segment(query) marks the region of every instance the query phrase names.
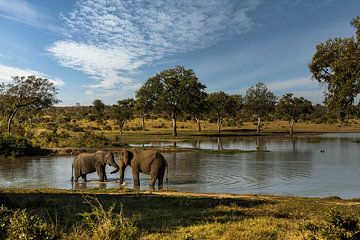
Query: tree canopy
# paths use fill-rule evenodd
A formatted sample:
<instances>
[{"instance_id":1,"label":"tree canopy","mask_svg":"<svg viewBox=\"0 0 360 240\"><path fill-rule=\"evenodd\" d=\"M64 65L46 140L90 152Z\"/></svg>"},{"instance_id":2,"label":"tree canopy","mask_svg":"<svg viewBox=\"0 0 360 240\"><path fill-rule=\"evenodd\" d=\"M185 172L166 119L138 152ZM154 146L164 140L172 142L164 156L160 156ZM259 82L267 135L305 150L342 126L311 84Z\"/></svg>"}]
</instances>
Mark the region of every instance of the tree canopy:
<instances>
[{"instance_id":1,"label":"tree canopy","mask_svg":"<svg viewBox=\"0 0 360 240\"><path fill-rule=\"evenodd\" d=\"M193 103L198 100L198 96L203 92L206 87L198 81L198 78L192 69L186 69L181 66L177 66L177 67L165 70L148 79L144 85L146 89L151 89L150 99L155 99L155 103L154 107L156 111L162 112L169 116L173 122L173 136L177 136L177 132L176 121L179 114L189 111Z\"/></svg>"},{"instance_id":2,"label":"tree canopy","mask_svg":"<svg viewBox=\"0 0 360 240\"><path fill-rule=\"evenodd\" d=\"M308 66L313 78L320 83L326 84L327 90L325 93L325 103L328 107L337 112L339 121L342 121L344 117L348 114L353 104L356 97L360 92L360 22L360 17L358 16L352 20L351 24L356 28L356 37L327 39L329 40L316 46L316 51L309 66Z\"/></svg>"},{"instance_id":3,"label":"tree canopy","mask_svg":"<svg viewBox=\"0 0 360 240\"><path fill-rule=\"evenodd\" d=\"M241 109L242 103L242 97L239 95L229 95L222 91L211 93L208 96L208 100L209 104L210 114L215 116L217 120L218 132L219 134L221 131L221 127L223 123L224 118L229 117L236 115L237 111Z\"/></svg>"},{"instance_id":4,"label":"tree canopy","mask_svg":"<svg viewBox=\"0 0 360 240\"><path fill-rule=\"evenodd\" d=\"M0 99L2 106L4 109L7 120L8 130L9 134L11 131L11 126L13 119L19 110L26 110L28 111L41 109L49 107L55 104L61 102L56 98L57 90L53 84L53 83L46 79L34 76L22 77L17 76L13 77L13 81L7 84L0 84Z\"/></svg>"},{"instance_id":5,"label":"tree canopy","mask_svg":"<svg viewBox=\"0 0 360 240\"><path fill-rule=\"evenodd\" d=\"M120 100L117 103L117 105L114 105L112 111L112 117L118 125L121 133L123 133L123 131L125 124L128 120L132 119L134 114L135 101L133 99L129 98L128 99Z\"/></svg>"},{"instance_id":6,"label":"tree canopy","mask_svg":"<svg viewBox=\"0 0 360 240\"><path fill-rule=\"evenodd\" d=\"M244 98L246 110L251 114L256 115L258 119L257 131L260 132L261 128L261 118L274 111L276 102L276 96L270 91L268 89L264 83L259 82L254 86L253 86L248 89L247 88L246 94Z\"/></svg>"},{"instance_id":7,"label":"tree canopy","mask_svg":"<svg viewBox=\"0 0 360 240\"><path fill-rule=\"evenodd\" d=\"M281 116L284 119L289 121L289 131L292 136L295 122L302 116L308 115L312 113L313 109L312 103L308 100L303 97L296 97L291 93L286 93L280 98L278 103L276 106L276 111L280 117Z\"/></svg>"}]
</instances>

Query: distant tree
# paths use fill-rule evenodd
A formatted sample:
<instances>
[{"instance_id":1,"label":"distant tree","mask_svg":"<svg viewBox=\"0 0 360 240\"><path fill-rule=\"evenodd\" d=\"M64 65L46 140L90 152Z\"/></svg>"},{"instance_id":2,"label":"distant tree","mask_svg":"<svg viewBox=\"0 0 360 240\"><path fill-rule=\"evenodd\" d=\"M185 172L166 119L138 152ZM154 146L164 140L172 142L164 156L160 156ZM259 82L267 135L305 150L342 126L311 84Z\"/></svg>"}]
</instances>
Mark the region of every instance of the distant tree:
<instances>
[{"instance_id":1,"label":"distant tree","mask_svg":"<svg viewBox=\"0 0 360 240\"><path fill-rule=\"evenodd\" d=\"M19 111L20 110L25 110L29 111L33 110L37 110L49 107L60 102L56 97L57 91L52 82L47 79L40 78L35 76L21 77L17 76L13 77L13 81L7 84L0 84L0 98L1 104L5 112L7 120L7 130L9 134L11 131L11 125L14 118Z\"/></svg>"},{"instance_id":2,"label":"distant tree","mask_svg":"<svg viewBox=\"0 0 360 240\"><path fill-rule=\"evenodd\" d=\"M320 83L326 84L327 90L325 93L325 104L330 108L337 113L339 123L341 123L349 112L356 96L360 93L360 17L358 16L352 20L351 24L356 28L356 38L351 37L347 38L336 38L327 40L327 41L316 46L316 51L312 59L312 61L308 66L313 78Z\"/></svg>"},{"instance_id":3,"label":"distant tree","mask_svg":"<svg viewBox=\"0 0 360 240\"><path fill-rule=\"evenodd\" d=\"M198 96L199 92L203 92L206 86L200 83L196 75L192 69L186 69L181 66L177 66L177 67L165 70L148 79L144 86L152 85L154 90L152 93L153 95L153 99L156 99L155 106L154 106L156 111L166 113L172 120L173 132L173 136L176 137L177 135L177 127L176 125L179 114L187 111L190 107L197 100L196 96Z\"/></svg>"},{"instance_id":4,"label":"distant tree","mask_svg":"<svg viewBox=\"0 0 360 240\"><path fill-rule=\"evenodd\" d=\"M246 92L245 98L244 98L246 110L251 114L256 116L258 120L257 128L257 132L261 132L261 118L275 111L276 96L271 92L268 89L264 83L259 82L254 86L250 87Z\"/></svg>"},{"instance_id":5,"label":"distant tree","mask_svg":"<svg viewBox=\"0 0 360 240\"><path fill-rule=\"evenodd\" d=\"M297 122L300 117L311 114L313 110L312 102L302 97L296 97L291 93L285 93L280 99L276 106L276 111L280 116L281 114L282 118L289 121L289 132L292 136L294 132L294 126L295 122Z\"/></svg>"},{"instance_id":6,"label":"distant tree","mask_svg":"<svg viewBox=\"0 0 360 240\"><path fill-rule=\"evenodd\" d=\"M208 113L209 109L209 103L207 100L207 93L201 90L197 91L194 91L192 95L194 95L188 99L192 101L187 104L186 105L186 112L192 115L194 118L197 124L198 129L199 133L202 129L201 128L201 120L206 113Z\"/></svg>"},{"instance_id":7,"label":"distant tree","mask_svg":"<svg viewBox=\"0 0 360 240\"><path fill-rule=\"evenodd\" d=\"M98 122L102 122L102 121L104 117L105 104L101 101L101 100L97 99L93 101L94 112L96 119Z\"/></svg>"},{"instance_id":8,"label":"distant tree","mask_svg":"<svg viewBox=\"0 0 360 240\"><path fill-rule=\"evenodd\" d=\"M134 111L135 103L134 99L128 98L129 99L119 100L116 105L113 105L112 112L112 117L115 121L118 126L119 126L121 134L123 133L123 130L125 125L127 121L132 119L134 115Z\"/></svg>"},{"instance_id":9,"label":"distant tree","mask_svg":"<svg viewBox=\"0 0 360 240\"><path fill-rule=\"evenodd\" d=\"M208 96L207 101L209 102L210 110L210 114L216 117L217 125L218 128L217 131L219 134L221 131L221 127L223 124L225 118L228 117L234 116L240 109L242 104L242 97L239 95L229 95L222 91L211 93Z\"/></svg>"},{"instance_id":10,"label":"distant tree","mask_svg":"<svg viewBox=\"0 0 360 240\"><path fill-rule=\"evenodd\" d=\"M136 95L135 110L138 115L139 113L139 115L141 119L142 129L145 130L145 119L146 115L154 111L156 102L159 98L158 93L162 91L163 90L159 89L161 87L158 81L147 81L145 84L136 91Z\"/></svg>"}]
</instances>

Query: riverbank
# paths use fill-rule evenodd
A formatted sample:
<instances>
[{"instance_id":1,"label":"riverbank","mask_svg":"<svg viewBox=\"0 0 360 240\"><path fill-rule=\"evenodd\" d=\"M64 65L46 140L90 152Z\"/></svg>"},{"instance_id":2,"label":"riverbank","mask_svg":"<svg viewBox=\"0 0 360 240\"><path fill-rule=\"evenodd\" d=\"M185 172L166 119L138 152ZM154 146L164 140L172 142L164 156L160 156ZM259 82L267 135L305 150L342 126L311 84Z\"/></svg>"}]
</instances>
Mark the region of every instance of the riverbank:
<instances>
[{"instance_id":1,"label":"riverbank","mask_svg":"<svg viewBox=\"0 0 360 240\"><path fill-rule=\"evenodd\" d=\"M310 234L306 226L313 224L320 226L329 216L329 211L335 209L342 216L352 215L353 219L360 220L360 200L343 200L336 197L326 198L282 197L276 196L254 195L208 194L183 193L179 192L159 192L137 191L122 189L94 189L75 191L44 189L23 190L17 189L0 189L0 203L11 209L24 208L32 214L43 216L49 222L56 222L57 228L66 233L72 231L72 227L80 224L83 220L81 214L91 211L91 206L84 201L97 198L105 212L111 206L115 204L114 212L122 212L126 218L134 220L135 226L141 239L303 239Z\"/></svg>"}]
</instances>

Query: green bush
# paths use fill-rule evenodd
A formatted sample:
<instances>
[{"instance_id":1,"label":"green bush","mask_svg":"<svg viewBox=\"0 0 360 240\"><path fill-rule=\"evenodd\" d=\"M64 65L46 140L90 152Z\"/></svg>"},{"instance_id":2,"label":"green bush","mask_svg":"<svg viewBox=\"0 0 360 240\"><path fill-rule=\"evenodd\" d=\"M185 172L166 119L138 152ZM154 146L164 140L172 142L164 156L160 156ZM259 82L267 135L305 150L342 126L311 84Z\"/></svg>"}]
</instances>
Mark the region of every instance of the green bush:
<instances>
[{"instance_id":1,"label":"green bush","mask_svg":"<svg viewBox=\"0 0 360 240\"><path fill-rule=\"evenodd\" d=\"M359 220L352 216L343 216L335 209L331 209L328 213L324 221L320 222L321 223L306 222L303 227L303 231L305 234L306 239L313 240L317 239L334 240L351 240L360 239Z\"/></svg>"},{"instance_id":2,"label":"green bush","mask_svg":"<svg viewBox=\"0 0 360 240\"><path fill-rule=\"evenodd\" d=\"M106 137L105 136L100 134L96 134L92 132L86 132L81 134L78 140L77 146L82 147L94 147L96 148L109 146L110 144L110 140Z\"/></svg>"},{"instance_id":3,"label":"green bush","mask_svg":"<svg viewBox=\"0 0 360 240\"><path fill-rule=\"evenodd\" d=\"M3 206L0 206L0 239L11 240L21 239L28 240L34 240L41 239L52 240L61 239L62 235L60 232L58 232L54 226L50 224L48 224L37 215L30 215L24 210L18 210L14 211L10 210Z\"/></svg>"},{"instance_id":4,"label":"green bush","mask_svg":"<svg viewBox=\"0 0 360 240\"><path fill-rule=\"evenodd\" d=\"M101 204L96 198L90 197L86 197L85 200L91 207L91 211L82 214L83 220L81 225L74 226L66 239L78 239L101 240L121 240L138 239L140 236L140 231L135 225L134 219L125 217L121 209L119 213L114 213L115 205L113 205L106 211Z\"/></svg>"},{"instance_id":5,"label":"green bush","mask_svg":"<svg viewBox=\"0 0 360 240\"><path fill-rule=\"evenodd\" d=\"M0 134L0 155L5 156L9 156L14 155L12 156L21 155L26 155L30 153L34 150L34 148L30 142L24 137L14 135L5 133L7 134Z\"/></svg>"}]
</instances>

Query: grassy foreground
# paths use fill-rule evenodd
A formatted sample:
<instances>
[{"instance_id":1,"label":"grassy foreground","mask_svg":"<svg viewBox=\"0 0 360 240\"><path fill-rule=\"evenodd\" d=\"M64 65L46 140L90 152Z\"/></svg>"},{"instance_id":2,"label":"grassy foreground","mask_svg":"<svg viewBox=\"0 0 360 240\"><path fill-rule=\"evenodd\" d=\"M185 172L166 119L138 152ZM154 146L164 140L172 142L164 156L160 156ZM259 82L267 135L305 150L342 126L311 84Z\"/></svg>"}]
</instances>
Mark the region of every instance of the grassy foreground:
<instances>
[{"instance_id":1,"label":"grassy foreground","mask_svg":"<svg viewBox=\"0 0 360 240\"><path fill-rule=\"evenodd\" d=\"M283 197L255 195L205 194L170 192L135 192L130 190L108 189L83 190L79 191L54 190L50 189L32 190L1 189L0 194L0 204L10 209L25 209L29 214L38 215L55 226L61 234L61 239L86 239L168 239L339 239L340 235L350 237L340 239L358 239L360 212L360 200L343 200L335 197L330 198ZM104 221L100 223L90 218L95 216L90 207L100 203L96 210L98 219L110 217L105 212L118 214L111 220L113 223ZM119 232L126 233L130 228L131 234L111 237L111 226L114 227L114 221L123 227ZM84 233L84 228L89 229L89 225L96 233ZM93 226L97 224L101 226Z\"/></svg>"}]
</instances>

